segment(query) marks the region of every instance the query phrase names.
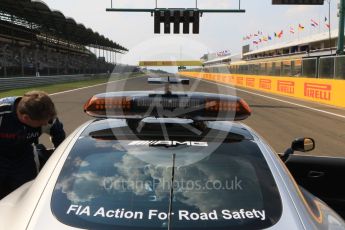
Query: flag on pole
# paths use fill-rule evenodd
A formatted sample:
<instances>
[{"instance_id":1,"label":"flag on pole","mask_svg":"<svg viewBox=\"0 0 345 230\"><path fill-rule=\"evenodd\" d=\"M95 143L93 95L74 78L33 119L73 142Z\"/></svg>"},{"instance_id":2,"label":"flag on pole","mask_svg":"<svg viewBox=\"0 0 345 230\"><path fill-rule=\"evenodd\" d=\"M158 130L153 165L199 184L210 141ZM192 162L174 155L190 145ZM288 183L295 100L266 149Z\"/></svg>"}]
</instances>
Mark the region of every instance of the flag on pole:
<instances>
[{"instance_id":1,"label":"flag on pole","mask_svg":"<svg viewBox=\"0 0 345 230\"><path fill-rule=\"evenodd\" d=\"M318 26L319 25L315 20L311 19L311 23L315 25L313 26Z\"/></svg>"},{"instance_id":2,"label":"flag on pole","mask_svg":"<svg viewBox=\"0 0 345 230\"><path fill-rule=\"evenodd\" d=\"M282 38L283 32L283 30L281 30L277 35L278 38Z\"/></svg>"},{"instance_id":3,"label":"flag on pole","mask_svg":"<svg viewBox=\"0 0 345 230\"><path fill-rule=\"evenodd\" d=\"M330 29L330 25L331 24L327 23L328 22L328 18L326 16L325 18L325 26L329 29Z\"/></svg>"},{"instance_id":4,"label":"flag on pole","mask_svg":"<svg viewBox=\"0 0 345 230\"><path fill-rule=\"evenodd\" d=\"M304 25L303 27L300 23L298 27L298 28L300 31L304 30Z\"/></svg>"},{"instance_id":5,"label":"flag on pole","mask_svg":"<svg viewBox=\"0 0 345 230\"><path fill-rule=\"evenodd\" d=\"M292 27L290 27L290 33L294 33L294 28Z\"/></svg>"}]
</instances>

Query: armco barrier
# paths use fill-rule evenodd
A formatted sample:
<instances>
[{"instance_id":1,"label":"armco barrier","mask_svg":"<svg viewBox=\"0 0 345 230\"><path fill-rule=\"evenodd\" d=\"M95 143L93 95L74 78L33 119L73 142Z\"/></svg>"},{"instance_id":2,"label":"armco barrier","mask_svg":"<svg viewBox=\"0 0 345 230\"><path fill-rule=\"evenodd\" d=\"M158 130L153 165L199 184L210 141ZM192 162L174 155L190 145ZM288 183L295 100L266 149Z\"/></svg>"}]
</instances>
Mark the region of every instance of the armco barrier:
<instances>
[{"instance_id":1,"label":"armco barrier","mask_svg":"<svg viewBox=\"0 0 345 230\"><path fill-rule=\"evenodd\" d=\"M285 95L310 101L318 102L341 107L345 107L345 80L321 79L286 77L259 76L253 75L223 74L204 73L196 72L180 72L181 75L196 78L200 78L221 83L267 92L281 95Z\"/></svg>"},{"instance_id":2,"label":"armco barrier","mask_svg":"<svg viewBox=\"0 0 345 230\"><path fill-rule=\"evenodd\" d=\"M30 77L26 77L4 78L0 78L0 91L22 88L30 87L34 87L44 85L73 82L85 80L104 78L110 76L107 74L98 74L92 75L88 74L90 75L70 75L50 76Z\"/></svg>"}]
</instances>

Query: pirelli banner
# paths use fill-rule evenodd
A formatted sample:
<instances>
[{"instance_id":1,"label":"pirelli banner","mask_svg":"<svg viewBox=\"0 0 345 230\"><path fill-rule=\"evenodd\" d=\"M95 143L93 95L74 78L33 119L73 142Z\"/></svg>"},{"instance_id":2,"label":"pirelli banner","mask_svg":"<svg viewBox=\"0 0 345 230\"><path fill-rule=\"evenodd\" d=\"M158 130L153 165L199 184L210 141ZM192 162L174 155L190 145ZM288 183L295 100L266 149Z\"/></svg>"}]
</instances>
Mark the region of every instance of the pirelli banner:
<instances>
[{"instance_id":1,"label":"pirelli banner","mask_svg":"<svg viewBox=\"0 0 345 230\"><path fill-rule=\"evenodd\" d=\"M310 101L319 102L342 107L345 107L344 93L345 91L345 80L322 79L306 78L284 77L263 76L249 75L214 74L210 73L188 72L180 72L180 74L190 77L199 78L241 87L277 94L290 96Z\"/></svg>"}]
</instances>

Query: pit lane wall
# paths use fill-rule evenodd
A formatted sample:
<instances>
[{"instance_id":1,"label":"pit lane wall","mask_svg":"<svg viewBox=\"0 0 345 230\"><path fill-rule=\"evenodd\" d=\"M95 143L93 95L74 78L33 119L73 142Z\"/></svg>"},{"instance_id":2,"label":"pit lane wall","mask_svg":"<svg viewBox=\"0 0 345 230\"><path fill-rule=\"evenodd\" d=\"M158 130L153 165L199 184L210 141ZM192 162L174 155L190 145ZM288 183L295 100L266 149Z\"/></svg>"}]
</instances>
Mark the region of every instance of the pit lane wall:
<instances>
[{"instance_id":1,"label":"pit lane wall","mask_svg":"<svg viewBox=\"0 0 345 230\"><path fill-rule=\"evenodd\" d=\"M199 78L225 84L256 90L263 91L263 92L289 96L310 101L328 104L345 108L345 81L343 80L323 79L286 77L282 77L251 75L225 74L215 73L186 72L179 72L180 75L195 78Z\"/></svg>"}]
</instances>

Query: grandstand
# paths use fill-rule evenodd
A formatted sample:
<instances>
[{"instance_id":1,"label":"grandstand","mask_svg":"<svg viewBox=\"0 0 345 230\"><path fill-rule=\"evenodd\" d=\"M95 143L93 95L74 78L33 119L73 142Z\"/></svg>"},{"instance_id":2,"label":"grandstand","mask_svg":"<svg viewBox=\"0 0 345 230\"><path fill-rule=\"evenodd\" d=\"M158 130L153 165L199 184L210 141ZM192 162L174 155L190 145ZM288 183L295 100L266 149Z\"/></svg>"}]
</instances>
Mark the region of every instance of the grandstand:
<instances>
[{"instance_id":1,"label":"grandstand","mask_svg":"<svg viewBox=\"0 0 345 230\"><path fill-rule=\"evenodd\" d=\"M336 56L336 47L338 36L338 30L334 30L329 34L328 32L316 34L307 37L260 48L255 50L250 50L248 45L243 47L242 57L239 60L238 55L227 56L204 60L205 55L201 58L204 68L200 69L191 69L187 71L191 72L222 73L269 76L300 77L334 79L345 79L345 56Z\"/></svg>"},{"instance_id":2,"label":"grandstand","mask_svg":"<svg viewBox=\"0 0 345 230\"><path fill-rule=\"evenodd\" d=\"M44 2L37 0L0 0L0 77L51 75L84 74L90 74L111 72L115 66L115 60L114 55L117 53L125 53L127 49L94 31L90 28L86 28L83 24L76 23L74 19L66 17L65 15L58 11L51 10ZM90 50L95 49L103 52L103 57L98 57Z\"/></svg>"}]
</instances>

